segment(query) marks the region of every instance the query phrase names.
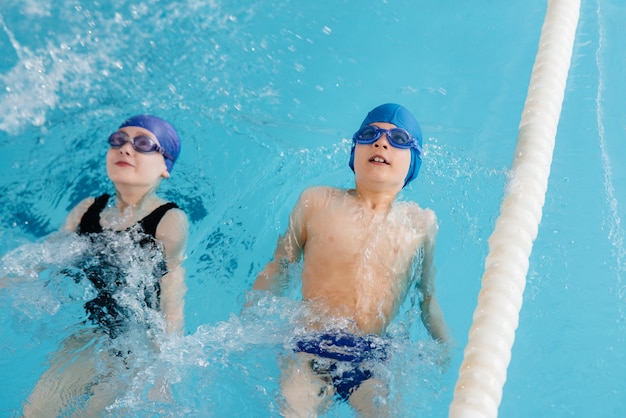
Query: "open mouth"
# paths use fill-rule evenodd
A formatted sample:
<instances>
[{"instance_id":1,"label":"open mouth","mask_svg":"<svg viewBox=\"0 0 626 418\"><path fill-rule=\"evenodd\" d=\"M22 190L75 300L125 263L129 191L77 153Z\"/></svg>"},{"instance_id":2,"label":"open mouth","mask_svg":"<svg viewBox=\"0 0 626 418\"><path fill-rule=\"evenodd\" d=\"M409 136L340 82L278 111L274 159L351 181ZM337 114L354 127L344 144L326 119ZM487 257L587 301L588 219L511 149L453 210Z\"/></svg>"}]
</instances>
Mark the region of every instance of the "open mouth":
<instances>
[{"instance_id":1,"label":"open mouth","mask_svg":"<svg viewBox=\"0 0 626 418\"><path fill-rule=\"evenodd\" d=\"M369 159L370 162L381 163L389 165L387 164L389 164L387 160L380 156L375 156Z\"/></svg>"}]
</instances>

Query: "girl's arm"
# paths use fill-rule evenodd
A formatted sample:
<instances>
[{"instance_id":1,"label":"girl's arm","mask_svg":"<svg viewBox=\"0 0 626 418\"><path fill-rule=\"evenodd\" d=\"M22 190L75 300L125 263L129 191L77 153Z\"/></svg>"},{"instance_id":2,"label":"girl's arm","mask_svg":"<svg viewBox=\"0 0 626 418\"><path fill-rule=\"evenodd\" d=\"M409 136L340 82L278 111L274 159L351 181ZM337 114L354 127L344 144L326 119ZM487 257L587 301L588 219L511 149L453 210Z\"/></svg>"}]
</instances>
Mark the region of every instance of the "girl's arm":
<instances>
[{"instance_id":1,"label":"girl's arm","mask_svg":"<svg viewBox=\"0 0 626 418\"><path fill-rule=\"evenodd\" d=\"M182 264L185 258L185 253L188 237L188 222L186 214L181 209L170 209L162 218L157 228L156 237L163 244L168 272L161 278L161 299L160 306L165 319L168 332L182 333L184 326L184 298L187 288L185 282L185 270Z\"/></svg>"}]
</instances>

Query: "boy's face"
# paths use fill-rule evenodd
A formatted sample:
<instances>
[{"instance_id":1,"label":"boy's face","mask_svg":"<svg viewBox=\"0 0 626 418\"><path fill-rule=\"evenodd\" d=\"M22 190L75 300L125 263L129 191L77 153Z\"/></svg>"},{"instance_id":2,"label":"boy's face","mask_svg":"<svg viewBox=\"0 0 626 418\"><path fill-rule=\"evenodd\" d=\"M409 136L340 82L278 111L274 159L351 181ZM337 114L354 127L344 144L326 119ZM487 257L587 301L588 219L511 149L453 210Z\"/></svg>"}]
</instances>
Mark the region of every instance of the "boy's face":
<instances>
[{"instance_id":1,"label":"boy's face","mask_svg":"<svg viewBox=\"0 0 626 418\"><path fill-rule=\"evenodd\" d=\"M356 144L354 159L354 170L357 181L396 187L400 190L404 184L410 165L411 159L411 153L410 149L402 149L394 147L388 141L386 134L382 134L373 144ZM377 122L369 125L380 127L387 130L398 127L390 123Z\"/></svg>"},{"instance_id":2,"label":"boy's face","mask_svg":"<svg viewBox=\"0 0 626 418\"><path fill-rule=\"evenodd\" d=\"M163 178L169 178L169 173L167 169L163 155L158 152L147 153L142 153L135 150L130 142L126 142L125 144L118 148L109 147L106 158L107 174L113 183L138 186L146 186L150 187L157 183ZM148 135L158 145L160 145L155 135L148 130L140 127L127 126L118 130L121 132L125 132L131 139L141 135Z\"/></svg>"}]
</instances>

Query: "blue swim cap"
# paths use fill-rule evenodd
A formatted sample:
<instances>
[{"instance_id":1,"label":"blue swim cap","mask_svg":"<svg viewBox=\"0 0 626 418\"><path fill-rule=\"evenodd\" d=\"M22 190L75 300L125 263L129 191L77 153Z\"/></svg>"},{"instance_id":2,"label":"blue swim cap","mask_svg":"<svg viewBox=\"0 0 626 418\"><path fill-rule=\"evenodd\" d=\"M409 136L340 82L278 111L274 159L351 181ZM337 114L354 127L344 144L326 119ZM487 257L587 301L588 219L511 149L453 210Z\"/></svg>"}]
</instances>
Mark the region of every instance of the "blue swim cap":
<instances>
[{"instance_id":1,"label":"blue swim cap","mask_svg":"<svg viewBox=\"0 0 626 418\"><path fill-rule=\"evenodd\" d=\"M388 103L379 106L370 111L362 123L360 129L372 123L379 122L391 123L397 127L405 129L410 132L413 137L416 138L421 148L423 141L421 129L417 121L410 111L400 104ZM420 154L418 150L414 148L410 148L411 152L411 161L403 187L415 179L417 176L422 163ZM350 168L354 171L354 154L357 141L353 140L349 164Z\"/></svg>"},{"instance_id":2,"label":"blue swim cap","mask_svg":"<svg viewBox=\"0 0 626 418\"><path fill-rule=\"evenodd\" d=\"M174 162L180 153L180 140L173 126L166 121L155 116L147 115L138 115L129 118L120 125L118 129L131 126L136 127L140 127L148 130L155 135L161 146L173 157L173 161L165 157L165 161L168 172L171 172Z\"/></svg>"}]
</instances>

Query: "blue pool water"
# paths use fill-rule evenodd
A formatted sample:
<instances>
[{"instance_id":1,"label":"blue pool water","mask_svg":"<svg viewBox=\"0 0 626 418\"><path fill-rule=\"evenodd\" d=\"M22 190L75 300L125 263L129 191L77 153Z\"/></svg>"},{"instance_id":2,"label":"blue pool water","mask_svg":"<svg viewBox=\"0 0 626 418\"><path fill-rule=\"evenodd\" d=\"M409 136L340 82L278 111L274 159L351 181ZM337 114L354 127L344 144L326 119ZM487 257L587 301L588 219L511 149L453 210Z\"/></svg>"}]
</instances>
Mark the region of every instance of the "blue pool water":
<instances>
[{"instance_id":1,"label":"blue pool water","mask_svg":"<svg viewBox=\"0 0 626 418\"><path fill-rule=\"evenodd\" d=\"M161 194L183 206L191 221L187 268L186 336L165 342L170 349L153 362L146 356L126 395L110 408L111 416L278 416L276 397L279 369L275 361L299 308L296 302L281 300L258 308L249 316L239 315L254 277L271 256L277 235L284 229L289 211L303 187L320 184L350 187L353 179L347 164L350 137L370 107L389 101L404 103L418 116L427 139L421 175L401 196L437 211L440 225L436 257L439 300L456 343L451 364L443 375L434 363L436 356L412 310L401 314L394 326L408 325L409 333L396 339L398 353L389 367L397 416L446 416L481 283L487 244L501 200L546 7L545 2L503 2L479 6L470 2L406 0L320 1L132 1L2 0L0 11L0 190L0 250L3 272L28 274L29 264L58 265L71 257L72 241L47 244L42 239L57 230L72 207L84 197L108 190L103 161L106 135L123 117L142 112L156 113L175 123L183 139L183 152ZM626 10L619 0L583 1L543 217L531 259L527 286L499 416L621 417L626 406L626 302L624 226L626 131L624 25ZM46 358L73 329L80 315L85 288L58 280L52 268L39 278L0 292L0 416L15 416L46 367ZM156 375L166 375L173 384L171 400L154 401L145 393ZM346 405L337 405L328 416L354 416Z\"/></svg>"}]
</instances>

